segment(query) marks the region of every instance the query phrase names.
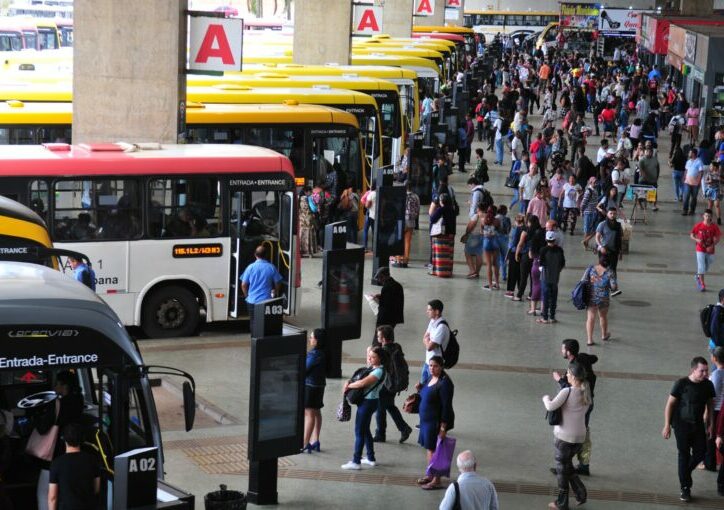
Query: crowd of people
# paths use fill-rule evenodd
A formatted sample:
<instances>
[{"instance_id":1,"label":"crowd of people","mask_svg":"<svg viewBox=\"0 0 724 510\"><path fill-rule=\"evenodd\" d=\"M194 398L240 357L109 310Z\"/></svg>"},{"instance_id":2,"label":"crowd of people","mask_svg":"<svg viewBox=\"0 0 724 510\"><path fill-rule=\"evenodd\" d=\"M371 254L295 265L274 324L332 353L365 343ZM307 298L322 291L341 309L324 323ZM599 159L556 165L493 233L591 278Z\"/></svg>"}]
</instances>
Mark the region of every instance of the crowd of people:
<instances>
[{"instance_id":1,"label":"crowd of people","mask_svg":"<svg viewBox=\"0 0 724 510\"><path fill-rule=\"evenodd\" d=\"M610 342L609 314L611 298L621 293L618 265L626 251L631 229L629 218L634 208L657 213L660 199L661 160L666 160L672 176L673 198L684 216L696 214L699 201L708 204L700 221L689 235L696 246L696 286L701 292L706 290L705 274L712 267L715 248L721 237L721 162L724 158L724 130L719 130L711 141L701 129L704 115L696 99L689 100L671 77L639 61L635 51L617 51L613 60L551 48L526 54L506 45L481 80L451 145L439 145L431 172L432 200L428 210L430 247L429 274L440 278L452 278L455 242L462 242L468 280L482 279L484 291L499 291L513 302L529 302L526 312L540 325L557 323L558 285L574 236L580 236L580 249L595 253L580 278L584 287L586 345L595 346L594 329L598 318L601 342ZM724 496L724 465L715 452L724 446L724 413L719 412L724 392L724 320L724 290L711 320L710 351L714 369L710 382L707 359L695 356L689 376L676 382L666 405L663 438L669 438L673 425L677 443L682 502L691 500L691 471L704 461L706 469L719 470L718 493ZM570 492L579 504L585 503L588 493L580 477L590 475L591 434L589 425L594 403L596 355L581 352L578 340L565 339L560 348L568 370L552 374L562 388L555 396L542 398L555 438L555 466L551 468L558 481L558 494L550 509L568 509ZM404 354L394 339L394 327L401 319L393 323L377 321L375 343L367 349L367 370L344 385L343 393L360 389L364 395L356 413L353 458L341 467L350 471L376 465L375 442L386 442L386 415L389 411L404 443L414 430L393 403L402 388L393 384ZM419 415L418 444L426 450L426 465L432 466L449 430L454 426L454 388L445 352L454 334L442 315L443 303L434 298L427 305L429 324L423 338L426 359L412 399L402 407ZM459 482L449 487L439 508L453 508L456 500L477 502L462 508L498 508L494 486L474 473L476 462L471 451L458 455ZM318 393L319 339L323 332L314 331L308 363L308 410L304 450L319 451ZM397 181L408 185L405 221L405 252L392 260L393 267L409 267L412 233L419 228L420 201L404 175ZM509 203L488 190L491 177L485 151L491 152L493 164L504 167L504 186L513 193ZM365 209L364 245L367 249L367 230L374 222L375 187L355 202ZM464 205L450 183L455 168L466 175L470 200ZM441 487L443 474L429 468L417 482L426 491ZM421 105L426 131L438 99L427 96ZM665 129L672 145L667 155L659 150L659 140ZM324 201L319 191L304 192L310 203ZM411 155L407 151L398 167L406 169ZM590 136L600 136L600 146L590 147ZM378 415L375 435L370 429L374 413ZM541 116L534 127L532 115Z\"/></svg>"}]
</instances>

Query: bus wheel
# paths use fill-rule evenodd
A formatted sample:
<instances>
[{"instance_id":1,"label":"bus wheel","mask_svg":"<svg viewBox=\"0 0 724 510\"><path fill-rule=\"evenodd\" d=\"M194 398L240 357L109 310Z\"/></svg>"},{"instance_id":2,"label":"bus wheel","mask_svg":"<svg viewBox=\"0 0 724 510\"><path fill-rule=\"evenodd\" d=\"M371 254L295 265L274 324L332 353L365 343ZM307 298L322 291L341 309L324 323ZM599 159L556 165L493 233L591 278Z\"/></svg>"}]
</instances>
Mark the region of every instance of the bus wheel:
<instances>
[{"instance_id":1,"label":"bus wheel","mask_svg":"<svg viewBox=\"0 0 724 510\"><path fill-rule=\"evenodd\" d=\"M144 306L142 314L142 327L147 336L154 338L163 338L189 336L196 334L200 321L199 304L194 294L185 288L178 286L168 286L157 290L150 296Z\"/></svg>"}]
</instances>

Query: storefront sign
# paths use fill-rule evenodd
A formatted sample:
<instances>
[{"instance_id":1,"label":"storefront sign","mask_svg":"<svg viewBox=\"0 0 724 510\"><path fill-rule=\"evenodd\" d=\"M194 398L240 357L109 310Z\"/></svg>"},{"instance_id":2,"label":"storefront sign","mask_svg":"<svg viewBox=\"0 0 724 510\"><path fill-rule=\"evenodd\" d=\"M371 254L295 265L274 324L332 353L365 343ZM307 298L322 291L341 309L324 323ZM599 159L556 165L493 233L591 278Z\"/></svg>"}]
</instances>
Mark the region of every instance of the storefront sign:
<instances>
[{"instance_id":1,"label":"storefront sign","mask_svg":"<svg viewBox=\"0 0 724 510\"><path fill-rule=\"evenodd\" d=\"M695 33L689 32L685 32L684 55L684 59L692 63L695 61L697 41L697 37Z\"/></svg>"},{"instance_id":2,"label":"storefront sign","mask_svg":"<svg viewBox=\"0 0 724 510\"><path fill-rule=\"evenodd\" d=\"M560 18L560 27L587 29L598 29L599 19L601 11L599 7L594 4L582 3L561 3Z\"/></svg>"},{"instance_id":3,"label":"storefront sign","mask_svg":"<svg viewBox=\"0 0 724 510\"><path fill-rule=\"evenodd\" d=\"M641 27L642 11L630 9L606 9L601 11L598 26L599 30L605 33L618 32L637 32Z\"/></svg>"},{"instance_id":4,"label":"storefront sign","mask_svg":"<svg viewBox=\"0 0 724 510\"><path fill-rule=\"evenodd\" d=\"M692 66L690 75L693 79L698 81L702 83L704 82L704 71L695 66Z\"/></svg>"},{"instance_id":5,"label":"storefront sign","mask_svg":"<svg viewBox=\"0 0 724 510\"><path fill-rule=\"evenodd\" d=\"M676 25L671 25L669 30L668 51L668 55L672 54L679 57L682 61L686 53L685 52L686 29Z\"/></svg>"}]
</instances>

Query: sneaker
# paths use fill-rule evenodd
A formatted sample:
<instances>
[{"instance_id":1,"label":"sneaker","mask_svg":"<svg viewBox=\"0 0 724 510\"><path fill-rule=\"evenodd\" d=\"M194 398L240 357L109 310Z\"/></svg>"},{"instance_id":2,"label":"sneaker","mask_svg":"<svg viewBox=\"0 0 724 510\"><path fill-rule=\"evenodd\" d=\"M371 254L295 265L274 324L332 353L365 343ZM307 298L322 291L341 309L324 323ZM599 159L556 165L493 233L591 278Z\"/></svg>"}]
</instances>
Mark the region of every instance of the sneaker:
<instances>
[{"instance_id":1,"label":"sneaker","mask_svg":"<svg viewBox=\"0 0 724 510\"><path fill-rule=\"evenodd\" d=\"M340 467L342 468L340 469L347 470L361 470L361 465L352 461L350 461Z\"/></svg>"},{"instance_id":2,"label":"sneaker","mask_svg":"<svg viewBox=\"0 0 724 510\"><path fill-rule=\"evenodd\" d=\"M377 442L382 443L386 442L386 438L383 436L377 436L377 435L373 437L373 442Z\"/></svg>"},{"instance_id":3,"label":"sneaker","mask_svg":"<svg viewBox=\"0 0 724 510\"><path fill-rule=\"evenodd\" d=\"M690 502L691 500L691 490L688 488L682 488L680 496L680 500L684 502Z\"/></svg>"},{"instance_id":4,"label":"sneaker","mask_svg":"<svg viewBox=\"0 0 724 510\"><path fill-rule=\"evenodd\" d=\"M611 297L617 296L623 293L622 292L621 290L616 290L611 293Z\"/></svg>"},{"instance_id":5,"label":"sneaker","mask_svg":"<svg viewBox=\"0 0 724 510\"><path fill-rule=\"evenodd\" d=\"M698 290L703 291L704 287L704 285L699 274L696 274L695 276L695 280Z\"/></svg>"},{"instance_id":6,"label":"sneaker","mask_svg":"<svg viewBox=\"0 0 724 510\"><path fill-rule=\"evenodd\" d=\"M370 460L366 457L364 457L361 459L361 463L369 466L374 467L376 466L376 461L372 460Z\"/></svg>"}]
</instances>

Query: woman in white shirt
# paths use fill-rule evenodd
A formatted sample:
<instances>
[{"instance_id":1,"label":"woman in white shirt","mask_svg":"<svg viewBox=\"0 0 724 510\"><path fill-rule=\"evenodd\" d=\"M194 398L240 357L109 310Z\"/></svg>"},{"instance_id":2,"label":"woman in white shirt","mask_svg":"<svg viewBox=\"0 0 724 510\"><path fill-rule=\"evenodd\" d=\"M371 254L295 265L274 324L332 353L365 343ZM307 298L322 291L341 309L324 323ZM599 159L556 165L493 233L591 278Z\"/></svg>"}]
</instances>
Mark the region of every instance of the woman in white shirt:
<instances>
[{"instance_id":1,"label":"woman in white shirt","mask_svg":"<svg viewBox=\"0 0 724 510\"><path fill-rule=\"evenodd\" d=\"M585 415L592 402L588 385L585 381L586 374L583 366L576 362L571 362L567 372L567 380L571 386L563 388L552 400L548 395L543 396L543 402L547 412L561 409L562 413L561 425L554 425L554 438L556 467L559 490L557 500L548 504L550 510L569 510L569 486L573 491L579 506L585 503L587 498L586 488L575 471L572 460L575 455L580 452L586 435Z\"/></svg>"}]
</instances>

